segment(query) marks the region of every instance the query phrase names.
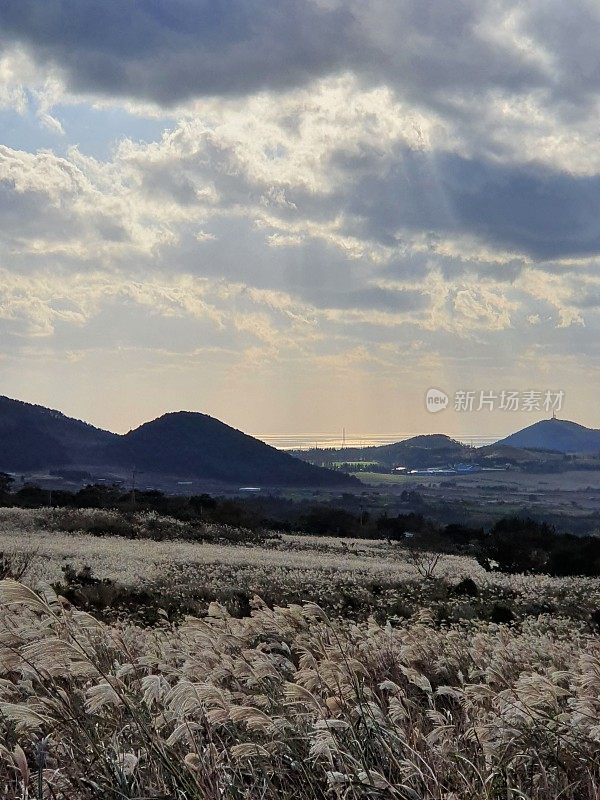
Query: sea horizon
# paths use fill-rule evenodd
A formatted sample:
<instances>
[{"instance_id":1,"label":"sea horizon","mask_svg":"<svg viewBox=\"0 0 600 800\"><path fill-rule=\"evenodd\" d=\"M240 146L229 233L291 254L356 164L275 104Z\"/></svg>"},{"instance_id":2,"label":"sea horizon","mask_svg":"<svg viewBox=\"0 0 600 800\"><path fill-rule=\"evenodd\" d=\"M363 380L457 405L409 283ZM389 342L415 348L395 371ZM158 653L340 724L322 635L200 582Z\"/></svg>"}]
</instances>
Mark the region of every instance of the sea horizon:
<instances>
[{"instance_id":1,"label":"sea horizon","mask_svg":"<svg viewBox=\"0 0 600 800\"><path fill-rule=\"evenodd\" d=\"M252 436L278 449L287 450L307 450L315 448L337 448L350 447L355 448L385 445L409 439L421 435L431 435L425 433L415 432L405 433L382 433L378 434L368 433L361 434L347 433L345 437L341 432L329 433L273 434L252 433ZM491 444L501 439L506 435L499 434L494 436L479 434L471 434L453 435L449 434L450 437L466 445L483 446Z\"/></svg>"}]
</instances>

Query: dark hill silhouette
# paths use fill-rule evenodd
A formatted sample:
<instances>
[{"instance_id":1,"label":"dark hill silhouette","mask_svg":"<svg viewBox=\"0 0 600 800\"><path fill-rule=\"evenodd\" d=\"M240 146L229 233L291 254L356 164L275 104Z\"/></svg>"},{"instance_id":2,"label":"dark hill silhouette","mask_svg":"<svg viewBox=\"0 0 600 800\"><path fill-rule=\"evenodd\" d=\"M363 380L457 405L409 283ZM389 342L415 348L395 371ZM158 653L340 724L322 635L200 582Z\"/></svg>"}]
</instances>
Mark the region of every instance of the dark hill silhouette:
<instances>
[{"instance_id":1,"label":"dark hill silhouette","mask_svg":"<svg viewBox=\"0 0 600 800\"><path fill-rule=\"evenodd\" d=\"M86 423L66 416L60 412L36 405L0 396L0 469L12 471L29 471L91 462L99 448L107 445L117 435L96 428Z\"/></svg>"},{"instance_id":2,"label":"dark hill silhouette","mask_svg":"<svg viewBox=\"0 0 600 800\"><path fill-rule=\"evenodd\" d=\"M508 445L513 447L567 453L595 453L600 452L600 430L588 428L575 422L553 418L539 421L509 436L497 443L501 445Z\"/></svg>"},{"instance_id":3,"label":"dark hill silhouette","mask_svg":"<svg viewBox=\"0 0 600 800\"><path fill-rule=\"evenodd\" d=\"M108 463L128 467L135 466L143 471L188 476L226 482L245 483L258 486L265 485L327 486L349 484L354 480L345 475L307 464L205 414L181 411L167 414L153 421L146 423L110 444L104 451L104 460Z\"/></svg>"},{"instance_id":4,"label":"dark hill silhouette","mask_svg":"<svg viewBox=\"0 0 600 800\"><path fill-rule=\"evenodd\" d=\"M122 436L97 428L53 410L0 396L0 471L21 472L48 470L60 467L129 470L133 467L156 476L203 479L219 483L282 486L346 486L359 485L357 480L339 472L334 472L307 464L211 417L200 413L182 412L167 414Z\"/></svg>"}]
</instances>

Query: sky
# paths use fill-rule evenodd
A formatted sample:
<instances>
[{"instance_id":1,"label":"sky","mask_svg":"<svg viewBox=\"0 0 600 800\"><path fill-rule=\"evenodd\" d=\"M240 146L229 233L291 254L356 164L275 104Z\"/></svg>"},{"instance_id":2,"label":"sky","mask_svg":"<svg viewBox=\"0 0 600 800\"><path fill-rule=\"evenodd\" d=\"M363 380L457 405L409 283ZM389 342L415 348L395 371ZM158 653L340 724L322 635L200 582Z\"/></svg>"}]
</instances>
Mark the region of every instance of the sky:
<instances>
[{"instance_id":1,"label":"sky","mask_svg":"<svg viewBox=\"0 0 600 800\"><path fill-rule=\"evenodd\" d=\"M0 5L0 394L46 405L120 433L172 409L203 411L252 434L320 436L346 428L348 437L438 431L458 436L500 436L551 414L542 406L523 409L526 393L564 392L558 415L599 428L600 333L600 6L592 0L437 0L43 0L4 0ZM448 394L448 407L437 413L428 412L424 398L431 387ZM518 409L501 408L502 391L521 397ZM455 408L461 392L474 392L473 410Z\"/></svg>"}]
</instances>

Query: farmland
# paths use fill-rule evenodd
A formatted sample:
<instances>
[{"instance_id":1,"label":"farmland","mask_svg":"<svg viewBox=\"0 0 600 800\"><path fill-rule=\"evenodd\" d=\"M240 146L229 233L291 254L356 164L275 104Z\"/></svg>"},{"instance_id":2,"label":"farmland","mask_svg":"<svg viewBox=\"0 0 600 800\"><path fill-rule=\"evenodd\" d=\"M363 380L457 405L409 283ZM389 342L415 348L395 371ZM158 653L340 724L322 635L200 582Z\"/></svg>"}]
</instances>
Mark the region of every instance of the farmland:
<instances>
[{"instance_id":1,"label":"farmland","mask_svg":"<svg viewBox=\"0 0 600 800\"><path fill-rule=\"evenodd\" d=\"M360 473L360 480L377 490L390 502L404 491L416 491L420 499L420 509L433 517L447 521L468 521L472 524L486 524L508 514L533 514L553 522L562 530L577 533L595 533L600 531L600 470L575 470L559 473L528 473L519 471L497 470L456 476L440 475L405 475L370 473Z\"/></svg>"}]
</instances>

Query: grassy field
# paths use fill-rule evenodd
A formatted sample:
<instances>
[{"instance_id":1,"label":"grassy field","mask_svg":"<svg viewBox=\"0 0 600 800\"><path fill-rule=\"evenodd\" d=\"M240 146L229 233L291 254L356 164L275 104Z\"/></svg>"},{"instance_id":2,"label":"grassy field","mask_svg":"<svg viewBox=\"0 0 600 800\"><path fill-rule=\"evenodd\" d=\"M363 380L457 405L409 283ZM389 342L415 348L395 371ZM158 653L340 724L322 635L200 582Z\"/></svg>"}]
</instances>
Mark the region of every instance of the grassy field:
<instances>
[{"instance_id":1,"label":"grassy field","mask_svg":"<svg viewBox=\"0 0 600 800\"><path fill-rule=\"evenodd\" d=\"M214 599L231 605L234 612L241 593L249 600L257 594L271 605L317 601L331 614L358 619L374 614L384 622L390 617L405 618L425 607L441 621L468 618L490 618L495 603L509 604L516 617L536 616L542 610L585 621L596 608L600 610L600 582L591 578L572 578L568 581L543 575L512 575L485 571L474 559L463 555L432 555L415 551L398 542L277 534L239 543L226 542L223 538L205 542L190 542L172 536L179 528L153 515L140 514L138 530L143 537L149 519L163 525L170 538L160 541L86 532L114 524L113 512L86 510L66 515L50 510L0 509L0 552L7 554L25 552L33 554L26 578L33 587L61 582L67 564L77 572L88 566L95 578L146 594L173 612L181 603L192 612L202 614ZM466 598L453 588L466 578L476 581L478 595ZM74 520L82 527L73 531ZM67 523L68 531L56 526Z\"/></svg>"},{"instance_id":2,"label":"grassy field","mask_svg":"<svg viewBox=\"0 0 600 800\"><path fill-rule=\"evenodd\" d=\"M208 530L205 543L181 540L173 520L134 518L134 535L163 527L171 538L163 541L97 534L120 523L110 512L87 511L63 517L49 510L0 510L0 547L5 580L0 582L0 781L3 798L216 800L220 798L323 798L478 799L590 800L600 793L600 639L600 580L486 573L470 557L427 554L388 542L274 535L245 543L240 532ZM19 583L10 577L10 568L20 564L18 553L34 553ZM49 584L61 581L81 602L62 601ZM131 598L160 609L150 623ZM62 571L66 564L72 564L70 585Z\"/></svg>"}]
</instances>

